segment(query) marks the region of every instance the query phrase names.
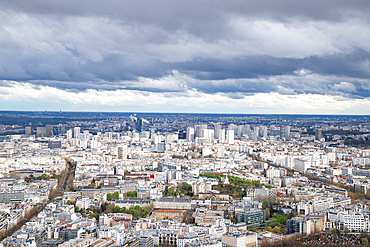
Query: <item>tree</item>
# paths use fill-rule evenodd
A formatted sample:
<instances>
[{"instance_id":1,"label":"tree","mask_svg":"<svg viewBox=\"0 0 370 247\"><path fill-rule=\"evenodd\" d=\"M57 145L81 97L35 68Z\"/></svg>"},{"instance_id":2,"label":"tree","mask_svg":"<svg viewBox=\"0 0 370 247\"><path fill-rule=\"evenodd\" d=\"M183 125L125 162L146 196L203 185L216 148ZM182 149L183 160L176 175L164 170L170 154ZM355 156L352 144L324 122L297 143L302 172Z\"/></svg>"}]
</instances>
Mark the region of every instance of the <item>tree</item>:
<instances>
[{"instance_id":1,"label":"tree","mask_svg":"<svg viewBox=\"0 0 370 247\"><path fill-rule=\"evenodd\" d=\"M69 190L73 192L75 191L75 188L73 187L69 187Z\"/></svg>"},{"instance_id":2,"label":"tree","mask_svg":"<svg viewBox=\"0 0 370 247\"><path fill-rule=\"evenodd\" d=\"M167 195L168 196L175 196L176 195L176 191L172 188L170 188L169 190L168 188Z\"/></svg>"},{"instance_id":3,"label":"tree","mask_svg":"<svg viewBox=\"0 0 370 247\"><path fill-rule=\"evenodd\" d=\"M141 210L143 209L138 205L137 204L134 208L134 210L142 211Z\"/></svg>"},{"instance_id":4,"label":"tree","mask_svg":"<svg viewBox=\"0 0 370 247\"><path fill-rule=\"evenodd\" d=\"M75 206L74 210L75 212L79 212L80 210L78 206Z\"/></svg>"},{"instance_id":5,"label":"tree","mask_svg":"<svg viewBox=\"0 0 370 247\"><path fill-rule=\"evenodd\" d=\"M122 211L122 210L119 206L115 206L114 209L115 214L117 211L117 213L121 213Z\"/></svg>"},{"instance_id":6,"label":"tree","mask_svg":"<svg viewBox=\"0 0 370 247\"><path fill-rule=\"evenodd\" d=\"M185 182L182 186L183 190L188 191L192 191L192 186L190 184L186 183Z\"/></svg>"},{"instance_id":7,"label":"tree","mask_svg":"<svg viewBox=\"0 0 370 247\"><path fill-rule=\"evenodd\" d=\"M136 210L134 210L134 215L133 213L134 218L136 218L140 217L140 213L141 215L140 211Z\"/></svg>"},{"instance_id":8,"label":"tree","mask_svg":"<svg viewBox=\"0 0 370 247\"><path fill-rule=\"evenodd\" d=\"M363 242L361 243L366 245L369 244L369 240L366 238L362 238L361 242Z\"/></svg>"},{"instance_id":9,"label":"tree","mask_svg":"<svg viewBox=\"0 0 370 247\"><path fill-rule=\"evenodd\" d=\"M68 205L72 205L72 201L71 200L67 200L66 204Z\"/></svg>"},{"instance_id":10,"label":"tree","mask_svg":"<svg viewBox=\"0 0 370 247\"><path fill-rule=\"evenodd\" d=\"M282 224L286 224L287 218L281 215L275 215L275 217L278 223Z\"/></svg>"},{"instance_id":11,"label":"tree","mask_svg":"<svg viewBox=\"0 0 370 247\"><path fill-rule=\"evenodd\" d=\"M104 186L104 183L100 183L99 185L100 187Z\"/></svg>"},{"instance_id":12,"label":"tree","mask_svg":"<svg viewBox=\"0 0 370 247\"><path fill-rule=\"evenodd\" d=\"M270 217L270 210L271 209L267 208L265 210L266 215L266 219L269 219Z\"/></svg>"},{"instance_id":13,"label":"tree","mask_svg":"<svg viewBox=\"0 0 370 247\"><path fill-rule=\"evenodd\" d=\"M332 231L333 234L339 234L340 232L340 230L335 228L333 228Z\"/></svg>"},{"instance_id":14,"label":"tree","mask_svg":"<svg viewBox=\"0 0 370 247\"><path fill-rule=\"evenodd\" d=\"M264 200L263 204L263 208L266 209L268 207L269 203L267 200Z\"/></svg>"},{"instance_id":15,"label":"tree","mask_svg":"<svg viewBox=\"0 0 370 247\"><path fill-rule=\"evenodd\" d=\"M112 194L110 193L107 194L107 199L110 200L112 199Z\"/></svg>"},{"instance_id":16,"label":"tree","mask_svg":"<svg viewBox=\"0 0 370 247\"><path fill-rule=\"evenodd\" d=\"M280 227L276 226L275 226L272 231L275 233L280 233Z\"/></svg>"},{"instance_id":17,"label":"tree","mask_svg":"<svg viewBox=\"0 0 370 247\"><path fill-rule=\"evenodd\" d=\"M116 199L120 198L119 197L119 192L117 191L113 193L112 197Z\"/></svg>"}]
</instances>

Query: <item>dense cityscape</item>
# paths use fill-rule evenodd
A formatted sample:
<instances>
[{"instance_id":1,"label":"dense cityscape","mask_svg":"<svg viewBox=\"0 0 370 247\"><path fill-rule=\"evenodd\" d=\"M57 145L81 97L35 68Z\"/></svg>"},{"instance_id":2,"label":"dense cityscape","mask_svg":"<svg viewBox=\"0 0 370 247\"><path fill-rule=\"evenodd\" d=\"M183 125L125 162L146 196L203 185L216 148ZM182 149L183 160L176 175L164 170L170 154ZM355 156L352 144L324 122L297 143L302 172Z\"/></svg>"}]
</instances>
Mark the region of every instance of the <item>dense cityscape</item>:
<instances>
[{"instance_id":1,"label":"dense cityscape","mask_svg":"<svg viewBox=\"0 0 370 247\"><path fill-rule=\"evenodd\" d=\"M370 238L366 232L370 231L369 189L370 171L369 124L366 116L253 115L121 113L25 112L6 112L1 113L0 160L1 180L0 207L0 230L1 246L218 246L277 246L354 245L367 244Z\"/></svg>"}]
</instances>

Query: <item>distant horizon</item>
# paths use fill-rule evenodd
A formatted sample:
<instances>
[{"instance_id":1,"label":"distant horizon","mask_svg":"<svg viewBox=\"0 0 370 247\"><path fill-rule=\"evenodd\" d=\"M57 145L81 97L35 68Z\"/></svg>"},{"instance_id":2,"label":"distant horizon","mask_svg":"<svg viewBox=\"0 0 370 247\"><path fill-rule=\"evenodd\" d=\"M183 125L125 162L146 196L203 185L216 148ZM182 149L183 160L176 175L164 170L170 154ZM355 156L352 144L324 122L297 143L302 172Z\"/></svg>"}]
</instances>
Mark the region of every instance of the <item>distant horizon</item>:
<instances>
[{"instance_id":1,"label":"distant horizon","mask_svg":"<svg viewBox=\"0 0 370 247\"><path fill-rule=\"evenodd\" d=\"M370 118L370 114L362 114L364 115L358 114L310 114L288 113L281 114L277 113L227 113L205 112L202 113L198 112L142 112L134 111L136 112L124 111L76 111L60 110L56 111L52 110L0 110L0 114L2 112L27 112L31 113L34 112L43 113L47 112L56 113L64 113L62 112L69 113L111 113L134 114L177 114L200 115L238 115L265 116L263 115L270 116L340 116L352 116L365 117L369 116Z\"/></svg>"}]
</instances>

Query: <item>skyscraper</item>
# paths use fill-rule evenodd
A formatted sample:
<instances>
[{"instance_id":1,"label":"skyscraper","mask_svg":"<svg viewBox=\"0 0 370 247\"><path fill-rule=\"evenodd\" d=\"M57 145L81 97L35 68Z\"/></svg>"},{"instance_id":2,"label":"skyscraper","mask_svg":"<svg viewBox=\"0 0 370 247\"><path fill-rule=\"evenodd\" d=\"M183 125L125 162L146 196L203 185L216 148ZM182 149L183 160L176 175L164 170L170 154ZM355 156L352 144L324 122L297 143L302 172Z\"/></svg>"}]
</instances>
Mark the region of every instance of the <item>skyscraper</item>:
<instances>
[{"instance_id":1,"label":"skyscraper","mask_svg":"<svg viewBox=\"0 0 370 247\"><path fill-rule=\"evenodd\" d=\"M25 127L25 134L27 135L31 135L32 133L32 128L30 126L26 126L28 127Z\"/></svg>"},{"instance_id":2,"label":"skyscraper","mask_svg":"<svg viewBox=\"0 0 370 247\"><path fill-rule=\"evenodd\" d=\"M226 142L229 144L234 144L234 130L227 130L226 135Z\"/></svg>"},{"instance_id":3,"label":"skyscraper","mask_svg":"<svg viewBox=\"0 0 370 247\"><path fill-rule=\"evenodd\" d=\"M46 137L46 127L37 127L37 137Z\"/></svg>"},{"instance_id":4,"label":"skyscraper","mask_svg":"<svg viewBox=\"0 0 370 247\"><path fill-rule=\"evenodd\" d=\"M47 125L46 128L46 136L48 137L53 136L53 126L49 125Z\"/></svg>"},{"instance_id":5,"label":"skyscraper","mask_svg":"<svg viewBox=\"0 0 370 247\"><path fill-rule=\"evenodd\" d=\"M319 140L318 141L322 138L322 130L320 129L315 129L315 140Z\"/></svg>"},{"instance_id":6,"label":"skyscraper","mask_svg":"<svg viewBox=\"0 0 370 247\"><path fill-rule=\"evenodd\" d=\"M220 143L224 143L226 138L225 135L225 129L220 129L218 135L219 144Z\"/></svg>"},{"instance_id":7,"label":"skyscraper","mask_svg":"<svg viewBox=\"0 0 370 247\"><path fill-rule=\"evenodd\" d=\"M141 132L142 128L142 125L143 121L139 115L136 120L136 130L139 132Z\"/></svg>"},{"instance_id":8,"label":"skyscraper","mask_svg":"<svg viewBox=\"0 0 370 247\"><path fill-rule=\"evenodd\" d=\"M73 133L72 129L69 129L67 132L67 139L72 139L73 135Z\"/></svg>"},{"instance_id":9,"label":"skyscraper","mask_svg":"<svg viewBox=\"0 0 370 247\"><path fill-rule=\"evenodd\" d=\"M187 128L186 139L189 141L194 141L194 128L190 127Z\"/></svg>"},{"instance_id":10,"label":"skyscraper","mask_svg":"<svg viewBox=\"0 0 370 247\"><path fill-rule=\"evenodd\" d=\"M286 125L288 126L281 126L280 129L280 138L282 139L286 139L284 140L289 141L290 139L290 126Z\"/></svg>"},{"instance_id":11,"label":"skyscraper","mask_svg":"<svg viewBox=\"0 0 370 247\"><path fill-rule=\"evenodd\" d=\"M80 127L74 127L74 138L77 138L80 133Z\"/></svg>"},{"instance_id":12,"label":"skyscraper","mask_svg":"<svg viewBox=\"0 0 370 247\"><path fill-rule=\"evenodd\" d=\"M215 124L215 128L214 135L215 133L215 138L219 138L219 134L221 129L222 129L222 125L219 124Z\"/></svg>"}]
</instances>

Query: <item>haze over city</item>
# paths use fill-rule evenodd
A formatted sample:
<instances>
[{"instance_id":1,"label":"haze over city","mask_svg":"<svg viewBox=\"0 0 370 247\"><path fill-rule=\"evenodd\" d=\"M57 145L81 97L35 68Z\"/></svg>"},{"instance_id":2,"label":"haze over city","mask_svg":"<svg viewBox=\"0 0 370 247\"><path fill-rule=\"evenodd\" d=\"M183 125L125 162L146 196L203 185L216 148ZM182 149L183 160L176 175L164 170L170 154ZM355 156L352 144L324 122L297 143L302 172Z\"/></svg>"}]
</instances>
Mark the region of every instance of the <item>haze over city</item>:
<instances>
[{"instance_id":1,"label":"haze over city","mask_svg":"<svg viewBox=\"0 0 370 247\"><path fill-rule=\"evenodd\" d=\"M265 0L256 2L234 1L128 1L46 1L32 0L28 1L1 1L0 6L0 67L0 104L2 110L35 110L161 112L259 113L282 114L286 113L333 114L370 114L370 105L369 20L369 1L275 1Z\"/></svg>"}]
</instances>

